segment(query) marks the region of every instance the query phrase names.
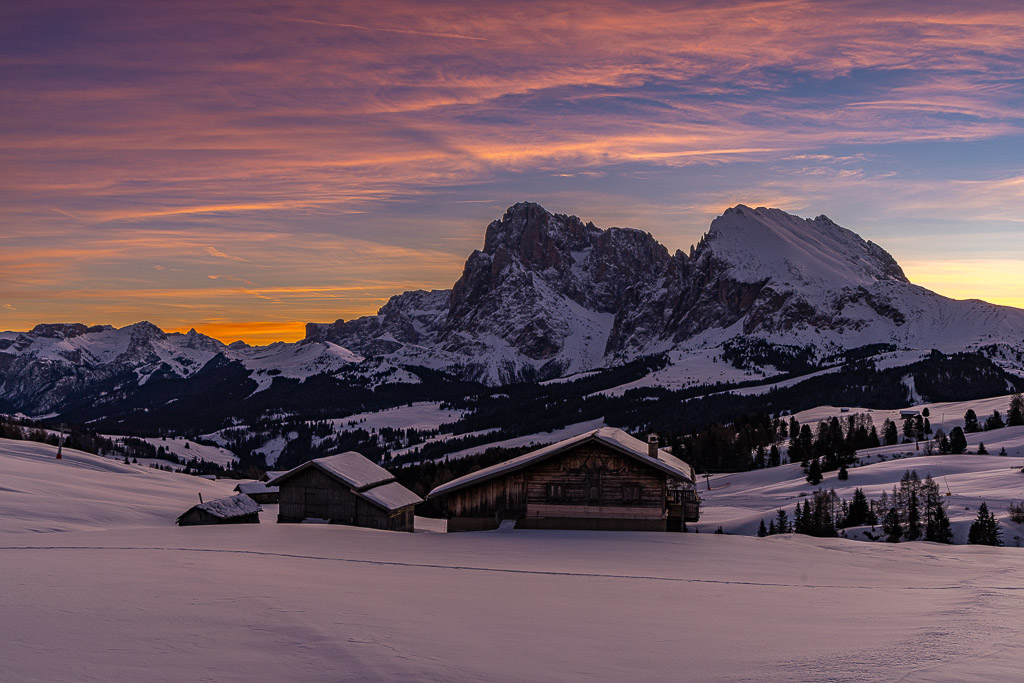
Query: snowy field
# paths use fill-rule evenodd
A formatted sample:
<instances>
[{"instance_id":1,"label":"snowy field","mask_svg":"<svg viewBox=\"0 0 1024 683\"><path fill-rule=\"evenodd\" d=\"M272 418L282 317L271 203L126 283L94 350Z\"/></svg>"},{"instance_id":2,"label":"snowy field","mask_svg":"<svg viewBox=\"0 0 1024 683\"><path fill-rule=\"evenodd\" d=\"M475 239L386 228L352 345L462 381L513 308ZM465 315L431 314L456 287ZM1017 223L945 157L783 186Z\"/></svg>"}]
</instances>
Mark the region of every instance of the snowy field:
<instances>
[{"instance_id":1,"label":"snowy field","mask_svg":"<svg viewBox=\"0 0 1024 683\"><path fill-rule=\"evenodd\" d=\"M237 456L231 451L222 447L199 444L182 437L167 438L163 439L156 437L132 437L149 443L157 448L162 447L168 452L178 457L184 462L196 458L211 463L215 463L225 467L237 460ZM112 440L118 441L126 437L111 435L102 435ZM146 460L149 462L160 462L164 465L169 464L165 461Z\"/></svg>"},{"instance_id":2,"label":"snowy field","mask_svg":"<svg viewBox=\"0 0 1024 683\"><path fill-rule=\"evenodd\" d=\"M922 403L902 409L921 412L927 407L929 411L929 421L933 430L941 428L947 434L955 427L964 427L964 414L970 409L974 411L983 425L987 417L991 416L994 410L998 410L1005 421L1011 397L1007 395L996 397L967 401L936 403ZM802 424L807 423L813 425L830 419L835 416L841 419L854 414L863 413L870 415L874 424L881 435L881 428L884 421L889 419L896 423L901 435L903 421L900 417L901 410L878 410L855 407L820 406L793 415ZM988 445L988 440L983 435L981 439Z\"/></svg>"},{"instance_id":3,"label":"snowy field","mask_svg":"<svg viewBox=\"0 0 1024 683\"><path fill-rule=\"evenodd\" d=\"M523 531L455 534L405 534L327 525L276 525L269 505L260 525L176 528L172 520L198 499L230 494L231 485L121 464L70 451L61 462L43 445L0 440L0 563L5 589L0 597L0 651L7 680L539 680L922 681L1015 680L1024 661L1014 635L1024 603L1024 551L1008 548L866 543L782 535L763 539L733 535Z\"/></svg>"}]
</instances>

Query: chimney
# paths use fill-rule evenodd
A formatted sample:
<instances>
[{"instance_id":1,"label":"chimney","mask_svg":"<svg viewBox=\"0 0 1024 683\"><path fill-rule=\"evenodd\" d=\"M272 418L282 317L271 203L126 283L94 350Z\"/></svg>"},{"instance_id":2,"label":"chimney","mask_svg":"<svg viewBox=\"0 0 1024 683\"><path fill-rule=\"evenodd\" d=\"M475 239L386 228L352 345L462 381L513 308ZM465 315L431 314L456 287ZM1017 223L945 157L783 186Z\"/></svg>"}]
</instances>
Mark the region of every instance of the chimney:
<instances>
[{"instance_id":1,"label":"chimney","mask_svg":"<svg viewBox=\"0 0 1024 683\"><path fill-rule=\"evenodd\" d=\"M657 434L652 433L648 435L648 456L654 459L658 459L659 455L659 438Z\"/></svg>"}]
</instances>

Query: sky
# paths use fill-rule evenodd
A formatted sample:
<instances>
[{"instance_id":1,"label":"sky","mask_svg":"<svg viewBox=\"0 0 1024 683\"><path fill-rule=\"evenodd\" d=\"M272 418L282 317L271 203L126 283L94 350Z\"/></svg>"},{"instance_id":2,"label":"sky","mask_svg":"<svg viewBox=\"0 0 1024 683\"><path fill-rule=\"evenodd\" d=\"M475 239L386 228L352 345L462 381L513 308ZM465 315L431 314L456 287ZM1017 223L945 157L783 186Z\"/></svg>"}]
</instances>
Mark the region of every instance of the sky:
<instances>
[{"instance_id":1,"label":"sky","mask_svg":"<svg viewBox=\"0 0 1024 683\"><path fill-rule=\"evenodd\" d=\"M471 251L482 246L485 226L517 201L534 201L599 225L643 228L671 249L688 249L726 208L739 204L776 207L807 217L823 214L891 251L913 281L947 295L1024 307L1024 11L1019 2L887 2L787 0L760 2L349 2L157 2L13 0L0 5L0 330L22 330L44 321L123 325L147 319L169 331L196 329L221 339L264 343L302 338L304 324L372 314L391 296L408 289L448 288Z\"/></svg>"}]
</instances>

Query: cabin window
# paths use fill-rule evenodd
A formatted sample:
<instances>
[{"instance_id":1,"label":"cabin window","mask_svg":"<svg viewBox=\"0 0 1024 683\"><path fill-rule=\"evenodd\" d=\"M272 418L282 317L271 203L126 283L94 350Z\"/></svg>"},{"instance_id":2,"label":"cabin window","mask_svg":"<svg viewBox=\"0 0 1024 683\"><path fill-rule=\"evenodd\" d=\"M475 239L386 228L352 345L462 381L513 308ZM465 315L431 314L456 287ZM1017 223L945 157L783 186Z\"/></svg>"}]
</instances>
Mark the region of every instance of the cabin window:
<instances>
[{"instance_id":1,"label":"cabin window","mask_svg":"<svg viewBox=\"0 0 1024 683\"><path fill-rule=\"evenodd\" d=\"M560 483L550 483L546 485L546 496L549 501L561 501L564 497L564 485Z\"/></svg>"},{"instance_id":2,"label":"cabin window","mask_svg":"<svg viewBox=\"0 0 1024 683\"><path fill-rule=\"evenodd\" d=\"M633 484L629 485L624 485L622 488L622 499L624 503L635 503L640 502L642 491L641 486Z\"/></svg>"}]
</instances>

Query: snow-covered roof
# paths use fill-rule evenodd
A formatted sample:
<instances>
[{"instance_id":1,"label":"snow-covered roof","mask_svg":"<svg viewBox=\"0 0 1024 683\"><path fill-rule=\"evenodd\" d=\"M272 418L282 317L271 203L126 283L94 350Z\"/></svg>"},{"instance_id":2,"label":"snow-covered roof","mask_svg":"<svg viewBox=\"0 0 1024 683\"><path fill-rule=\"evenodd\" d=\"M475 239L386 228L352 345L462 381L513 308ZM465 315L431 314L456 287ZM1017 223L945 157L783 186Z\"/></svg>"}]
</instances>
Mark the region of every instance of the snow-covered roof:
<instances>
[{"instance_id":1,"label":"snow-covered roof","mask_svg":"<svg viewBox=\"0 0 1024 683\"><path fill-rule=\"evenodd\" d=\"M260 505L243 493L234 496L205 502L195 506L189 510L198 508L216 517L223 519L238 517L260 512L262 509ZM188 511L178 518L184 517Z\"/></svg>"},{"instance_id":2,"label":"snow-covered roof","mask_svg":"<svg viewBox=\"0 0 1024 683\"><path fill-rule=\"evenodd\" d=\"M393 481L358 493L367 500L390 511L421 503L422 499L414 493L397 482Z\"/></svg>"},{"instance_id":3,"label":"snow-covered roof","mask_svg":"<svg viewBox=\"0 0 1024 683\"><path fill-rule=\"evenodd\" d=\"M290 470L271 480L267 484L276 486L300 472L310 467L315 467L358 491L377 485L393 481L395 477L385 469L374 463L356 451L350 451L344 453L315 459Z\"/></svg>"},{"instance_id":4,"label":"snow-covered roof","mask_svg":"<svg viewBox=\"0 0 1024 683\"><path fill-rule=\"evenodd\" d=\"M526 467L588 441L597 441L665 473L675 479L693 484L692 467L663 449L659 449L658 459L651 458L648 454L648 444L633 437L620 429L608 427L601 427L575 436L507 461L464 476L437 487L427 495L428 499L451 492L479 482L500 476Z\"/></svg>"},{"instance_id":5,"label":"snow-covered roof","mask_svg":"<svg viewBox=\"0 0 1024 683\"><path fill-rule=\"evenodd\" d=\"M254 494L275 493L279 493L279 488L275 486L269 486L264 482L257 481L253 482L245 482L238 484L234 489L244 494Z\"/></svg>"}]
</instances>

